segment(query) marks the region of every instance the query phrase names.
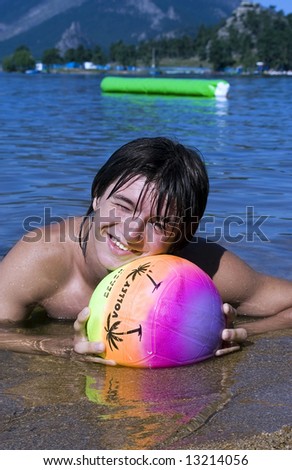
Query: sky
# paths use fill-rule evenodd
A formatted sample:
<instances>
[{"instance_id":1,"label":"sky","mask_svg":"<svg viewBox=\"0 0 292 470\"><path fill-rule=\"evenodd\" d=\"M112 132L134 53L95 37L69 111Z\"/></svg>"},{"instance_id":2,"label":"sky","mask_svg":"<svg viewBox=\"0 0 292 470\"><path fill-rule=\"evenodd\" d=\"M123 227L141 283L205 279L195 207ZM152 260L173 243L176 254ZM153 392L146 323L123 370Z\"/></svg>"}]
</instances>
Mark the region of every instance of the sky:
<instances>
[{"instance_id":1,"label":"sky","mask_svg":"<svg viewBox=\"0 0 292 470\"><path fill-rule=\"evenodd\" d=\"M259 3L263 6L268 7L272 5L273 6L275 6L277 11L282 10L283 10L285 14L292 13L292 0L258 0L258 4Z\"/></svg>"}]
</instances>

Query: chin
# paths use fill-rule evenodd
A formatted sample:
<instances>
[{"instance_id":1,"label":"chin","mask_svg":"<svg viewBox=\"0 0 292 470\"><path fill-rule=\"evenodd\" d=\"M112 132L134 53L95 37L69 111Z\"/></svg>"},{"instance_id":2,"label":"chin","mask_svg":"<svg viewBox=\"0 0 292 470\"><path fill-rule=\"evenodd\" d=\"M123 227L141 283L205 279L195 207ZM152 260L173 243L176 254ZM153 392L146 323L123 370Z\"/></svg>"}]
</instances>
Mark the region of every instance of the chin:
<instances>
[{"instance_id":1,"label":"chin","mask_svg":"<svg viewBox=\"0 0 292 470\"><path fill-rule=\"evenodd\" d=\"M113 259L112 257L108 257L104 259L100 259L101 263L105 269L106 269L109 271L113 271L118 268L138 258L136 257L138 256L133 256L135 255L127 257Z\"/></svg>"}]
</instances>

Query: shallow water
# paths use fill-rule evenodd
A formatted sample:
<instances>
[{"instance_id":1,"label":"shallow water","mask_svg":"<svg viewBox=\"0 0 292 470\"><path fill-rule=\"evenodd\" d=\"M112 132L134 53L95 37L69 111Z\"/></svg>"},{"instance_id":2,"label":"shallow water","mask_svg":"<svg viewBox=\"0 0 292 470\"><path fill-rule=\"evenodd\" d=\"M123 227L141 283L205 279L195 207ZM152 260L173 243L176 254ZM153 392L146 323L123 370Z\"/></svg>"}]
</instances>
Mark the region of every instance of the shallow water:
<instances>
[{"instance_id":1,"label":"shallow water","mask_svg":"<svg viewBox=\"0 0 292 470\"><path fill-rule=\"evenodd\" d=\"M204 416L213 413L222 400L220 382L222 378L219 370L215 371L205 367L204 371L199 369L200 381L192 380L192 386L186 379L185 368L160 370L158 374L150 370L140 370L128 368L93 367L88 366L84 367L59 359L38 357L29 358L25 356L1 353L1 357L12 369L24 371L13 380L2 375L2 392L5 396L4 402L5 406L1 413L1 442L5 449L13 445L16 436L21 446L25 445L29 448L42 448L44 441L52 449L67 427L67 433L59 443L62 449L71 440L75 448L79 439L81 448L87 447L90 441L93 448L152 448L164 443L165 439L176 434L176 430L196 417L200 426L204 420ZM42 439L39 444L30 441L25 444L21 436L27 426L33 429L33 435ZM13 420L18 421L18 429L13 429ZM186 384L182 391L181 387L182 381ZM14 435L11 443L8 437Z\"/></svg>"},{"instance_id":2,"label":"shallow water","mask_svg":"<svg viewBox=\"0 0 292 470\"><path fill-rule=\"evenodd\" d=\"M0 377L0 449L200 449L238 449L237 444L244 438L248 439L251 448L269 448L269 441L263 444L260 433L272 433L290 425L292 420L290 385L289 381L291 358L291 335L282 332L259 338L239 353L187 367L155 370L104 366L72 362L66 359L43 356L34 356L0 351L1 370ZM286 440L273 438L273 448L291 448L288 432Z\"/></svg>"},{"instance_id":3,"label":"shallow water","mask_svg":"<svg viewBox=\"0 0 292 470\"><path fill-rule=\"evenodd\" d=\"M0 223L1 231L0 256L1 258L25 230L50 222L53 218L84 213L89 200L91 180L100 166L119 145L141 136L165 135L200 149L207 163L211 182L211 192L205 218L201 225L200 234L217 240L235 252L257 269L291 279L292 203L291 185L292 167L291 78L230 77L231 91L228 100L122 95L102 95L99 88L100 78L93 76L33 76L0 74ZM218 360L213 360L187 368L156 371L95 367L91 365L73 363L63 359L0 352L1 372L1 417L0 448L79 448L112 448L154 448L183 440L202 429L208 434L211 418L235 406L234 391L240 396L241 370L251 370L251 381L255 378L263 356L276 366L292 340L290 334L275 334L271 356L262 339L242 353ZM265 409L276 417L265 423L257 422L257 429L273 431L290 422L286 406L287 384L283 380L273 384ZM52 323L46 326L50 334L71 334L71 325ZM253 398L254 410L259 411L263 405ZM282 395L277 406L272 400L279 395L279 385ZM228 436L228 430L222 426L222 435ZM26 432L30 432L30 443L24 437ZM268 386L261 374L264 388ZM75 432L68 435L68 427Z\"/></svg>"}]
</instances>

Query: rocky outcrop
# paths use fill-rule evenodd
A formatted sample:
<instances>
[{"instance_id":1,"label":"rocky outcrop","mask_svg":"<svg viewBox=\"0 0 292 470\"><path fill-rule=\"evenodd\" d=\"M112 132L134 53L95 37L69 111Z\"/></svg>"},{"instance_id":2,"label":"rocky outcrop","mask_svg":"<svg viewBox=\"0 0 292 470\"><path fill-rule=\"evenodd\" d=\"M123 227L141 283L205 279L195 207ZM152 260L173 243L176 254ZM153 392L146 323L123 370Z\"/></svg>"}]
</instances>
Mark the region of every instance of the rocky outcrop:
<instances>
[{"instance_id":1,"label":"rocky outcrop","mask_svg":"<svg viewBox=\"0 0 292 470\"><path fill-rule=\"evenodd\" d=\"M242 1L240 5L233 11L231 15L226 21L223 27L219 29L218 34L218 38L224 38L229 37L229 30L232 26L239 34L246 32L246 24L245 26L247 16L252 12L258 14L262 12L265 8L258 3L245 1Z\"/></svg>"},{"instance_id":2,"label":"rocky outcrop","mask_svg":"<svg viewBox=\"0 0 292 470\"><path fill-rule=\"evenodd\" d=\"M54 47L57 43L61 42L61 49L69 37L70 48L77 43L73 41L73 36L78 37L79 33L72 24L79 23L82 33L77 42L84 44L84 34L95 43L106 49L114 42L121 40L125 42L134 44L142 40L179 36L183 34L193 34L202 23L208 26L216 24L222 19L226 19L239 4L241 0L183 0L122 0L38 0L27 0L20 5L19 0L1 0L0 5L0 58L5 54L9 54L19 45L26 44L34 55L40 54L46 49Z\"/></svg>"},{"instance_id":3,"label":"rocky outcrop","mask_svg":"<svg viewBox=\"0 0 292 470\"><path fill-rule=\"evenodd\" d=\"M72 22L71 26L64 32L62 36L60 41L56 45L56 47L59 51L62 57L68 49L75 49L82 45L86 48L91 48L93 44L90 41L82 31L79 22Z\"/></svg>"},{"instance_id":4,"label":"rocky outcrop","mask_svg":"<svg viewBox=\"0 0 292 470\"><path fill-rule=\"evenodd\" d=\"M68 9L79 6L89 0L41 0L38 5L28 9L25 14L18 17L16 8L15 15L15 21L7 24L1 22L0 31L0 42L9 39L29 30L62 13L67 11ZM13 0L12 5L13 7Z\"/></svg>"}]
</instances>

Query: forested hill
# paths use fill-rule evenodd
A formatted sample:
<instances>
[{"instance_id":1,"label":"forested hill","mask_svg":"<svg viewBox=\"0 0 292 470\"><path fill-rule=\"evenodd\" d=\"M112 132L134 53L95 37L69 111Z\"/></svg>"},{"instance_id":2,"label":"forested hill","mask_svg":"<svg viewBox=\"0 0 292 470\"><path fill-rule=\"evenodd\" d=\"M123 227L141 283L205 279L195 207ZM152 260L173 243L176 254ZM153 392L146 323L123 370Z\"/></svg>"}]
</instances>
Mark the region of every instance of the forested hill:
<instances>
[{"instance_id":1,"label":"forested hill","mask_svg":"<svg viewBox=\"0 0 292 470\"><path fill-rule=\"evenodd\" d=\"M53 47L59 42L65 31L69 29L72 24L78 22L80 39L84 45L90 46L97 44L103 48L107 49L111 43L122 40L126 43L135 44L142 40L157 39L164 37L176 37L185 33L194 34L200 25L211 26L229 17L234 9L239 5L241 0L78 0L0 0L0 59L4 56L9 54L20 45L25 45L29 47L34 56L40 56L44 50Z\"/></svg>"}]
</instances>

